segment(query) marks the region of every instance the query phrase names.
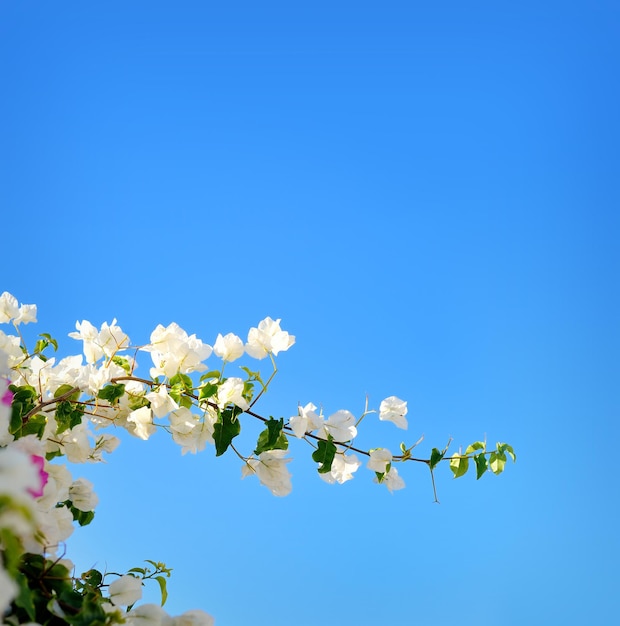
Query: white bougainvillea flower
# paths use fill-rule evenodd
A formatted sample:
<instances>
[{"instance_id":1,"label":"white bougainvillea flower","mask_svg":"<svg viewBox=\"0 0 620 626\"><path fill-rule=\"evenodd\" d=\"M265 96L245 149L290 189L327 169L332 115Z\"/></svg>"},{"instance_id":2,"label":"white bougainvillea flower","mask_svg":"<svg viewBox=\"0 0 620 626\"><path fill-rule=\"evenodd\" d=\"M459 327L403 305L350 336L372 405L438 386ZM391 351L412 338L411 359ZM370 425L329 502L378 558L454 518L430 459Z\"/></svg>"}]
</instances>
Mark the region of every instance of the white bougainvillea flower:
<instances>
[{"instance_id":1,"label":"white bougainvillea flower","mask_svg":"<svg viewBox=\"0 0 620 626\"><path fill-rule=\"evenodd\" d=\"M44 537L45 544L54 551L60 543L66 541L74 531L73 519L73 515L67 507L62 506L58 508L54 507L44 512L40 510L38 514L39 520L39 529Z\"/></svg>"},{"instance_id":2,"label":"white bougainvillea flower","mask_svg":"<svg viewBox=\"0 0 620 626\"><path fill-rule=\"evenodd\" d=\"M105 355L110 358L120 350L122 350L128 347L130 342L128 337L117 324L117 320L113 319L112 323L109 326L106 321L102 325L98 337L98 342Z\"/></svg>"},{"instance_id":3,"label":"white bougainvillea flower","mask_svg":"<svg viewBox=\"0 0 620 626\"><path fill-rule=\"evenodd\" d=\"M195 454L205 448L207 443L214 443L213 437L214 427L213 425L217 416L213 414L213 411L206 410L203 422L186 407L181 407L171 413L169 417L171 433L174 441L178 444L182 446L182 454L189 452Z\"/></svg>"},{"instance_id":4,"label":"white bougainvillea flower","mask_svg":"<svg viewBox=\"0 0 620 626\"><path fill-rule=\"evenodd\" d=\"M15 446L5 447L0 449L0 493L18 496L24 496L34 490L39 490L41 487L41 480L39 474L39 468L32 462L30 454L19 449Z\"/></svg>"},{"instance_id":5,"label":"white bougainvillea flower","mask_svg":"<svg viewBox=\"0 0 620 626\"><path fill-rule=\"evenodd\" d=\"M323 424L323 417L315 412L317 408L313 403L309 403L303 407L299 406L298 409L298 415L289 418L289 424L292 429L295 436L302 439L306 433L320 428Z\"/></svg>"},{"instance_id":6,"label":"white bougainvillea flower","mask_svg":"<svg viewBox=\"0 0 620 626\"><path fill-rule=\"evenodd\" d=\"M260 454L258 458L251 458L246 461L242 468L242 477L244 478L255 473L260 482L269 489L275 496L287 496L292 490L291 476L285 465L292 460L284 457L287 451L283 450L270 450Z\"/></svg>"},{"instance_id":7,"label":"white bougainvillea flower","mask_svg":"<svg viewBox=\"0 0 620 626\"><path fill-rule=\"evenodd\" d=\"M212 347L204 343L194 335L188 336L186 332L175 323L172 323L168 326L158 325L151 335L149 345L142 347L143 351L150 352L154 366L150 371L151 377L164 376L170 378L179 372L186 374L195 371L203 371L207 368L202 362L212 354Z\"/></svg>"},{"instance_id":8,"label":"white bougainvillea flower","mask_svg":"<svg viewBox=\"0 0 620 626\"><path fill-rule=\"evenodd\" d=\"M214 617L199 609L193 609L185 612L179 616L173 618L173 622L172 626L214 626L215 622Z\"/></svg>"},{"instance_id":9,"label":"white bougainvillea flower","mask_svg":"<svg viewBox=\"0 0 620 626\"><path fill-rule=\"evenodd\" d=\"M0 615L4 615L4 614L17 594L19 589L13 578L9 575L0 563Z\"/></svg>"},{"instance_id":10,"label":"white bougainvillea flower","mask_svg":"<svg viewBox=\"0 0 620 626\"><path fill-rule=\"evenodd\" d=\"M319 437L326 439L328 434L331 435L336 442L346 442L356 437L357 433L357 429L355 425L356 420L352 413L347 410L340 410L329 416L318 433Z\"/></svg>"},{"instance_id":11,"label":"white bougainvillea flower","mask_svg":"<svg viewBox=\"0 0 620 626\"><path fill-rule=\"evenodd\" d=\"M0 323L8 323L15 319L19 314L19 305L17 299L11 294L5 291L0 296Z\"/></svg>"},{"instance_id":12,"label":"white bougainvillea flower","mask_svg":"<svg viewBox=\"0 0 620 626\"><path fill-rule=\"evenodd\" d=\"M127 418L127 421L134 426L129 429L131 433L140 438L146 440L155 432L156 428L152 423L153 419L151 409L147 407L142 407L134 411L133 410Z\"/></svg>"},{"instance_id":13,"label":"white bougainvillea flower","mask_svg":"<svg viewBox=\"0 0 620 626\"><path fill-rule=\"evenodd\" d=\"M213 351L218 357L227 362L231 362L239 358L243 355L245 350L243 342L240 337L232 333L228 333L227 335L223 336L219 333L213 347Z\"/></svg>"},{"instance_id":14,"label":"white bougainvillea flower","mask_svg":"<svg viewBox=\"0 0 620 626\"><path fill-rule=\"evenodd\" d=\"M385 485L388 489L391 492L402 489L406 486L403 478L399 474L395 467L391 467L389 471L384 476L381 483ZM374 481L378 483L380 481L375 477Z\"/></svg>"},{"instance_id":15,"label":"white bougainvillea flower","mask_svg":"<svg viewBox=\"0 0 620 626\"><path fill-rule=\"evenodd\" d=\"M24 355L20 346L20 340L18 336L8 335L0 330L0 352L2 355L3 368L11 368L17 366L23 361Z\"/></svg>"},{"instance_id":16,"label":"white bougainvillea flower","mask_svg":"<svg viewBox=\"0 0 620 626\"><path fill-rule=\"evenodd\" d=\"M280 328L280 319L274 321L269 316L259 323L258 327L251 328L248 334L248 339L246 345L246 352L252 357L260 360L266 357L270 353L276 355L281 351L285 351L295 343L295 337Z\"/></svg>"},{"instance_id":17,"label":"white bougainvillea flower","mask_svg":"<svg viewBox=\"0 0 620 626\"><path fill-rule=\"evenodd\" d=\"M24 304L19 307L19 311L17 316L14 320L15 325L32 323L37 321L36 314L37 316L37 306L32 304Z\"/></svg>"},{"instance_id":18,"label":"white bougainvillea flower","mask_svg":"<svg viewBox=\"0 0 620 626\"><path fill-rule=\"evenodd\" d=\"M103 357L104 353L98 341L99 337L99 332L88 320L84 320L81 322L75 322L76 332L69 333L69 337L83 341L83 350L87 363L92 364L96 363L99 359Z\"/></svg>"},{"instance_id":19,"label":"white bougainvillea flower","mask_svg":"<svg viewBox=\"0 0 620 626\"><path fill-rule=\"evenodd\" d=\"M116 606L128 606L133 604L139 600L142 596L142 581L130 575L124 575L119 578L110 584L109 589L109 598Z\"/></svg>"},{"instance_id":20,"label":"white bougainvillea flower","mask_svg":"<svg viewBox=\"0 0 620 626\"><path fill-rule=\"evenodd\" d=\"M380 405L379 415L379 419L383 421L391 421L398 427L402 429L408 429L408 424L405 416L408 411L407 406L407 402L402 400L395 396L390 396L382 401Z\"/></svg>"},{"instance_id":21,"label":"white bougainvillea flower","mask_svg":"<svg viewBox=\"0 0 620 626\"><path fill-rule=\"evenodd\" d=\"M370 451L370 457L367 464L367 468L379 473L385 473L388 465L392 463L392 454L387 448L378 448Z\"/></svg>"},{"instance_id":22,"label":"white bougainvillea flower","mask_svg":"<svg viewBox=\"0 0 620 626\"><path fill-rule=\"evenodd\" d=\"M354 454L348 455L338 453L336 454L332 463L331 472L319 475L324 481L330 484L338 483L342 484L353 478L353 474L358 470L361 465L361 461Z\"/></svg>"},{"instance_id":23,"label":"white bougainvillea flower","mask_svg":"<svg viewBox=\"0 0 620 626\"><path fill-rule=\"evenodd\" d=\"M157 391L151 391L145 395L146 399L151 403L151 408L155 417L162 418L172 411L174 411L180 407L169 394L166 386L161 384Z\"/></svg>"},{"instance_id":24,"label":"white bougainvillea flower","mask_svg":"<svg viewBox=\"0 0 620 626\"><path fill-rule=\"evenodd\" d=\"M232 403L244 410L249 409L249 404L242 394L244 389L244 381L240 378L232 377L227 379L219 386L217 394L217 401L218 407L222 410L228 405Z\"/></svg>"},{"instance_id":25,"label":"white bougainvillea flower","mask_svg":"<svg viewBox=\"0 0 620 626\"><path fill-rule=\"evenodd\" d=\"M125 624L132 626L173 626L173 620L160 605L148 603L139 606L133 609L125 615Z\"/></svg>"},{"instance_id":26,"label":"white bougainvillea flower","mask_svg":"<svg viewBox=\"0 0 620 626\"><path fill-rule=\"evenodd\" d=\"M79 478L70 485L68 492L69 498L72 502L74 507L85 512L92 511L97 505L99 500L93 489L93 484L85 478Z\"/></svg>"}]
</instances>

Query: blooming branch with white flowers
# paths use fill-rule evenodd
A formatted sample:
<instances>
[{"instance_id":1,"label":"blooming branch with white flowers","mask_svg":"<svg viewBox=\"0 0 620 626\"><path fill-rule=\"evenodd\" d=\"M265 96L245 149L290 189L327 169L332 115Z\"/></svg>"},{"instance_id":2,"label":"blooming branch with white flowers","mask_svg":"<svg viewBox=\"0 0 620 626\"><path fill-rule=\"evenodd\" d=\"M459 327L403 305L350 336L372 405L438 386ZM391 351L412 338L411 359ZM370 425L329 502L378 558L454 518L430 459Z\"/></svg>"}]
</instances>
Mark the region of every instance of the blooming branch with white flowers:
<instances>
[{"instance_id":1,"label":"blooming branch with white flowers","mask_svg":"<svg viewBox=\"0 0 620 626\"><path fill-rule=\"evenodd\" d=\"M478 479L488 471L500 475L508 458L516 459L512 446L502 442L489 450L485 441L477 441L448 457L448 446L432 449L428 458L413 455L422 438L410 445L401 442L398 455L383 447L364 449L354 444L362 421L372 413L406 431L408 403L393 395L381 401L377 412L366 407L359 418L343 408L326 416L310 401L287 419L261 416L255 409L256 402L266 393L277 371L275 357L293 346L296 338L281 328L280 321L268 317L249 330L246 343L234 333L218 334L213 347L174 324L155 328L147 345L134 346L115 320L98 328L87 321L78 322L70 337L82 342L82 354L58 359L48 354L58 349L58 343L50 334L42 333L30 351L18 327L36 321L36 305L21 305L7 291L0 296L0 323L13 323L16 335L0 333L0 558L0 615L6 623L136 624L145 619L153 623L211 625L214 620L203 611L191 611L173 619L154 604L135 607L145 580L157 580L165 602L168 567L150 560L152 568L135 568L108 584L103 573L93 569L79 577L71 576L72 563L55 558L76 525L84 525L93 521L98 500L92 484L83 478L73 479L66 463L98 462L120 444L119 438L105 431L118 426L146 441L160 428L167 431L185 454L201 452L211 444L217 457L231 450L242 460L241 477L254 476L277 497L291 493L289 437L303 440L312 447L311 457L321 478L330 484L351 481L365 456L375 482L386 486L390 492L402 489L406 483L393 464L414 461L429 468L436 502L434 470L439 463L446 460L455 478L465 475L473 459ZM246 355L259 360L269 357L273 370L265 382L260 372L241 366L242 376L224 376L226 365ZM247 418L262 423L263 428L250 452L241 451L237 439ZM148 379L135 376L138 354L149 353L152 363ZM213 354L222 361L216 370L205 363Z\"/></svg>"}]
</instances>

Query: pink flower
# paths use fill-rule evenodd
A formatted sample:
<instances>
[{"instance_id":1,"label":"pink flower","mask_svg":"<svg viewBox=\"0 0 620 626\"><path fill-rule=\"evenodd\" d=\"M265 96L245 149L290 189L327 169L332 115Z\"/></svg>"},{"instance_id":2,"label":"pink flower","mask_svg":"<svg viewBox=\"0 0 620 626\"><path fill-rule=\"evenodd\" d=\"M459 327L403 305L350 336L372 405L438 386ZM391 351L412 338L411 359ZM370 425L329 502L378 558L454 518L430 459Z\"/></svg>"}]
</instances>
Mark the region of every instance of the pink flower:
<instances>
[{"instance_id":1,"label":"pink flower","mask_svg":"<svg viewBox=\"0 0 620 626\"><path fill-rule=\"evenodd\" d=\"M45 460L42 456L32 455L30 457L33 464L38 467L39 473L40 485L38 489L28 489L28 492L35 498L42 497L44 490L44 488L48 481L49 475L44 469Z\"/></svg>"},{"instance_id":2,"label":"pink flower","mask_svg":"<svg viewBox=\"0 0 620 626\"><path fill-rule=\"evenodd\" d=\"M5 392L2 395L0 399L0 403L1 403L7 406L11 406L12 404L13 399L14 395L12 391L11 390L7 388Z\"/></svg>"}]
</instances>

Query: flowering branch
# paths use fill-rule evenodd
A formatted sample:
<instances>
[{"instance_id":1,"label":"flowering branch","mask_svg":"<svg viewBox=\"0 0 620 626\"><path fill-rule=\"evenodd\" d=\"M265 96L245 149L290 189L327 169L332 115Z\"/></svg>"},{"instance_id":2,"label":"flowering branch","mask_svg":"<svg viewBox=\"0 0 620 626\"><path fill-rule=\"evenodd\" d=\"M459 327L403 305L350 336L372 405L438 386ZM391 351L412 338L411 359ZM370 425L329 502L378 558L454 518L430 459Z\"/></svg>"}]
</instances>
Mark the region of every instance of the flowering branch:
<instances>
[{"instance_id":1,"label":"flowering branch","mask_svg":"<svg viewBox=\"0 0 620 626\"><path fill-rule=\"evenodd\" d=\"M488 449L485 441L476 441L448 458L449 441L442 450L433 447L427 459L411 454L424 438L408 447L401 442L399 455L383 447L364 449L354 443L363 420L371 413L401 429L407 429L407 403L394 395L383 400L376 411L366 407L358 420L350 411L341 409L325 417L312 402L300 407L287 419L261 416L254 407L276 377L276 356L295 344L295 337L280 328L280 321L268 317L249 330L246 343L232 333L218 335L212 347L174 324L155 328L147 345L135 347L114 320L97 329L88 321L79 322L69 336L82 342L82 354L56 360L45 353L59 348L56 340L44 332L29 352L18 326L36 321L36 305L21 305L6 291L0 297L0 323L13 323L17 335L0 334L0 584L8 592L0 595L0 617L8 610L7 623L63 621L72 624L136 624L148 618L157 623L171 619L156 605L133 606L140 599L143 580L154 579L159 583L164 604L169 567L149 560L154 569L134 567L125 574L104 574L93 569L79 577L69 576L70 564L53 558L77 525L82 526L93 522L98 499L90 482L82 478L74 480L64 460L70 463L98 462L121 442L116 436L100 432L111 425L126 429L131 435L147 441L158 428L164 428L185 453L197 453L212 444L218 457L232 449L242 462L241 477L253 475L276 496L286 496L292 489L287 456L291 437L303 440L312 447L311 456L320 477L330 484L349 482L362 464L357 455L366 458L375 482L386 486L391 493L406 486L393 464L409 461L425 464L430 470L434 501L438 502L434 470L446 460L455 478L465 475L473 458L477 479L486 473L501 474L509 457L516 460L513 448L504 442ZM265 383L259 372L243 366L244 377L224 376L225 366L245 355L260 361L269 356L273 369ZM242 453L238 443L245 414L264 425L249 456ZM209 626L213 618L202 612L191 611L170 622ZM139 353L150 353L152 364L148 377L134 376ZM214 354L223 362L219 369L209 369L205 362ZM3 527L3 519L23 520L18 526ZM117 575L118 579L104 584L104 576Z\"/></svg>"}]
</instances>

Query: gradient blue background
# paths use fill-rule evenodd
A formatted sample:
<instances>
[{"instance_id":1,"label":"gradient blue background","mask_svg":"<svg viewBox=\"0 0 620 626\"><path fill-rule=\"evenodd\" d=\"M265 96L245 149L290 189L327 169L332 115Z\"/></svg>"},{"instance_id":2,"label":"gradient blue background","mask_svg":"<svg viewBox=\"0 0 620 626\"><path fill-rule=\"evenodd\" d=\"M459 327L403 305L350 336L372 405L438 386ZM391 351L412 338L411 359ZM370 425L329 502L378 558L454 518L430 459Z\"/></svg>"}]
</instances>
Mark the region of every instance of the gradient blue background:
<instances>
[{"instance_id":1,"label":"gradient blue background","mask_svg":"<svg viewBox=\"0 0 620 626\"><path fill-rule=\"evenodd\" d=\"M265 316L280 317L298 343L278 360L281 371L261 406L263 413L289 417L301 401L360 413L367 393L373 406L392 393L409 400L409 432L368 418L363 443L391 447L425 434L424 453L454 436L454 449L483 437L512 443L519 460L500 477L452 479L446 466L437 473L440 505L433 504L429 474L413 464L400 468L408 488L391 496L364 468L346 486L328 486L318 479L306 445L292 445L294 493L277 500L253 478L241 482L238 458L185 455L161 433L147 443L127 437L106 465L76 469L94 481L101 501L94 524L74 534L67 549L79 568L126 569L149 557L174 567L167 608L174 614L197 606L215 615L218 626L257 624L276 626L413 624L442 626L611 623L618 612L618 445L620 316L619 272L620 6L615 2L189 2L0 2L0 200L3 238L0 288L39 305L39 329L63 338L83 318L98 325L115 317L136 344L146 342L154 325L174 321L212 344L218 331L243 334ZM65 338L65 354L80 346ZM244 441L249 452L257 428Z\"/></svg>"}]
</instances>

